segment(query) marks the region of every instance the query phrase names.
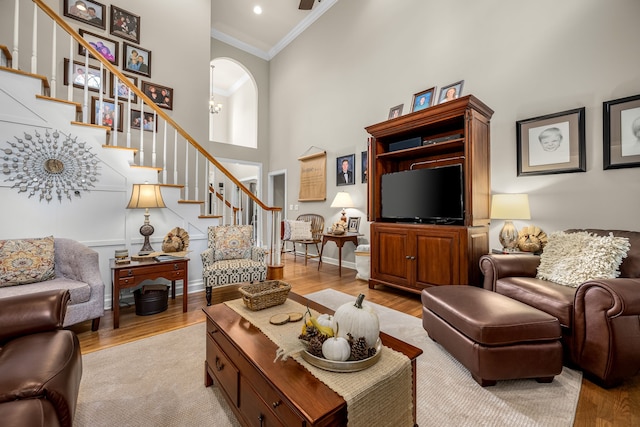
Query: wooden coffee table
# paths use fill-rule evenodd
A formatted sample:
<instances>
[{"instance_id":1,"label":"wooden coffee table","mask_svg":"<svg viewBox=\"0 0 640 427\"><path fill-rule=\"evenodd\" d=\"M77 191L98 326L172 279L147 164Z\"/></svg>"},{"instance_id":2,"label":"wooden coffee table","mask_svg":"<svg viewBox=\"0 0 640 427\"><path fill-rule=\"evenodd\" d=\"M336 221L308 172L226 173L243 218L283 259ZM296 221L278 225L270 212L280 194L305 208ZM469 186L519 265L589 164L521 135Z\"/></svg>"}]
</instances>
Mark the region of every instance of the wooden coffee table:
<instances>
[{"instance_id":1,"label":"wooden coffee table","mask_svg":"<svg viewBox=\"0 0 640 427\"><path fill-rule=\"evenodd\" d=\"M216 381L240 423L244 425L321 426L341 426L347 424L347 405L343 398L319 380L292 358L274 363L277 346L258 329L232 309L223 303L203 308L207 321L207 344L204 378L205 387ZM416 426L416 359L423 350L381 332L380 337L383 344L406 355L411 361L413 377L413 419ZM289 298L322 313L334 313L329 309L294 293L289 293Z\"/></svg>"}]
</instances>

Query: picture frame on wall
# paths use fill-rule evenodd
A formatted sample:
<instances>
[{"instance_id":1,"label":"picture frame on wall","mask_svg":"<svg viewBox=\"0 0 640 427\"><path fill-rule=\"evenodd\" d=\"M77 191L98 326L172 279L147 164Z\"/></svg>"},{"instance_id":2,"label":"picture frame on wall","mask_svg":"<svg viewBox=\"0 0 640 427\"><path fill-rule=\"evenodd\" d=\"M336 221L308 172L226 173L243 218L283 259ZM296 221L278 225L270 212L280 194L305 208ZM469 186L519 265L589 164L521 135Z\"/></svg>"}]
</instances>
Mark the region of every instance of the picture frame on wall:
<instances>
[{"instance_id":1,"label":"picture frame on wall","mask_svg":"<svg viewBox=\"0 0 640 427\"><path fill-rule=\"evenodd\" d=\"M405 104L400 104L394 107L391 107L389 112L388 119L390 119L398 117L402 115L403 105Z\"/></svg>"},{"instance_id":2,"label":"picture frame on wall","mask_svg":"<svg viewBox=\"0 0 640 427\"><path fill-rule=\"evenodd\" d=\"M135 104L138 102L138 96L123 82L119 78L116 84L116 79L114 74L111 74L111 92L110 94L111 98L116 98L116 93L118 98L127 100L130 95L131 97L131 102ZM138 87L138 77L129 76L125 75L134 86Z\"/></svg>"},{"instance_id":3,"label":"picture frame on wall","mask_svg":"<svg viewBox=\"0 0 640 427\"><path fill-rule=\"evenodd\" d=\"M368 152L366 151L362 151L361 154L361 182L363 183L367 183L368 181Z\"/></svg>"},{"instance_id":4,"label":"picture frame on wall","mask_svg":"<svg viewBox=\"0 0 640 427\"><path fill-rule=\"evenodd\" d=\"M151 77L151 51L140 47L132 45L126 42L123 42L123 63L122 67L124 71L142 75L146 77Z\"/></svg>"},{"instance_id":5,"label":"picture frame on wall","mask_svg":"<svg viewBox=\"0 0 640 427\"><path fill-rule=\"evenodd\" d=\"M159 107L171 110L173 109L174 97L174 90L171 88L153 83L144 81L142 81L142 85L141 90Z\"/></svg>"},{"instance_id":6,"label":"picture frame on wall","mask_svg":"<svg viewBox=\"0 0 640 427\"><path fill-rule=\"evenodd\" d=\"M420 111L427 108L431 106L433 101L435 90L435 86L428 89L417 93L413 95L412 108L412 112Z\"/></svg>"},{"instance_id":7,"label":"picture frame on wall","mask_svg":"<svg viewBox=\"0 0 640 427\"><path fill-rule=\"evenodd\" d=\"M70 60L68 58L64 58L64 74L63 81L64 85L68 86L70 80L74 87L84 89L86 79L88 90L96 92L99 92L102 87L102 93L106 93L104 82L106 82L106 69L101 73L99 68L91 65L86 69L85 64L74 60L72 64L71 77L69 73Z\"/></svg>"},{"instance_id":8,"label":"picture frame on wall","mask_svg":"<svg viewBox=\"0 0 640 427\"><path fill-rule=\"evenodd\" d=\"M461 96L464 82L464 80L460 80L460 81L444 86L440 89L440 93L438 99L438 104L446 103L447 102L458 98Z\"/></svg>"},{"instance_id":9,"label":"picture frame on wall","mask_svg":"<svg viewBox=\"0 0 640 427\"><path fill-rule=\"evenodd\" d=\"M92 97L91 118L91 123L96 125L107 126L113 130L117 120L117 130L122 133L123 127L123 103L119 101L116 109L115 100L105 99L102 100L102 113L100 110L100 102L99 97Z\"/></svg>"},{"instance_id":10,"label":"picture frame on wall","mask_svg":"<svg viewBox=\"0 0 640 427\"><path fill-rule=\"evenodd\" d=\"M349 217L348 220L348 227L347 231L353 233L358 233L359 231L359 227L361 218L359 217Z\"/></svg>"},{"instance_id":11,"label":"picture frame on wall","mask_svg":"<svg viewBox=\"0 0 640 427\"><path fill-rule=\"evenodd\" d=\"M603 170L623 168L640 167L640 95L636 95L615 100L607 101L603 103Z\"/></svg>"},{"instance_id":12,"label":"picture frame on wall","mask_svg":"<svg viewBox=\"0 0 640 427\"><path fill-rule=\"evenodd\" d=\"M579 172L586 172L585 135L585 107L579 108L524 120L516 121L517 143L517 175L521 176Z\"/></svg>"},{"instance_id":13,"label":"picture frame on wall","mask_svg":"<svg viewBox=\"0 0 640 427\"><path fill-rule=\"evenodd\" d=\"M107 60L114 65L118 66L118 53L119 43L117 42L93 33L80 29L79 30L79 34ZM83 45L79 43L78 54L82 56L86 55L86 50ZM90 58L94 58L94 56L90 54Z\"/></svg>"},{"instance_id":14,"label":"picture frame on wall","mask_svg":"<svg viewBox=\"0 0 640 427\"><path fill-rule=\"evenodd\" d=\"M106 6L98 2L87 0L78 1L74 0L64 0L63 5L63 15L70 18L105 30L106 28Z\"/></svg>"},{"instance_id":15,"label":"picture frame on wall","mask_svg":"<svg viewBox=\"0 0 640 427\"><path fill-rule=\"evenodd\" d=\"M132 109L130 115L131 130L132 129L140 130L141 126L144 131L157 132L158 128L158 124L153 112L145 112L141 114L141 110Z\"/></svg>"},{"instance_id":16,"label":"picture frame on wall","mask_svg":"<svg viewBox=\"0 0 640 427\"><path fill-rule=\"evenodd\" d=\"M111 5L110 24L110 34L111 34L138 44L140 43L140 16L134 14L118 7Z\"/></svg>"},{"instance_id":17,"label":"picture frame on wall","mask_svg":"<svg viewBox=\"0 0 640 427\"><path fill-rule=\"evenodd\" d=\"M349 155L337 157L336 162L336 169L337 173L336 178L336 186L355 185L355 154L351 154Z\"/></svg>"}]
</instances>

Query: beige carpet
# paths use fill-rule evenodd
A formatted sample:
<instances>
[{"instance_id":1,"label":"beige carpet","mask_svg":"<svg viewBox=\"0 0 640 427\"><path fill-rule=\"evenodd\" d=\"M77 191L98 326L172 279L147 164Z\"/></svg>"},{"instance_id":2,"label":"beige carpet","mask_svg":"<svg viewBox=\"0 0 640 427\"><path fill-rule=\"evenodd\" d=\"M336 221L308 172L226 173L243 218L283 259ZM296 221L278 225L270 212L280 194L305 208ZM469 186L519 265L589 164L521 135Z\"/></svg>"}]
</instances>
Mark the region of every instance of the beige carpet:
<instances>
[{"instance_id":1,"label":"beige carpet","mask_svg":"<svg viewBox=\"0 0 640 427\"><path fill-rule=\"evenodd\" d=\"M84 369L75 421L77 427L125 426L238 426L237 422L216 387L204 388L205 328L204 323L89 354L83 357ZM418 423L422 426L572 426L581 383L581 373L567 369L550 384L539 384L533 380L503 381L493 387L481 388L473 381L467 370L427 337L419 319L375 304L383 330L423 349L425 353L418 358ZM335 291L325 290L307 296L333 309L354 297Z\"/></svg>"}]
</instances>

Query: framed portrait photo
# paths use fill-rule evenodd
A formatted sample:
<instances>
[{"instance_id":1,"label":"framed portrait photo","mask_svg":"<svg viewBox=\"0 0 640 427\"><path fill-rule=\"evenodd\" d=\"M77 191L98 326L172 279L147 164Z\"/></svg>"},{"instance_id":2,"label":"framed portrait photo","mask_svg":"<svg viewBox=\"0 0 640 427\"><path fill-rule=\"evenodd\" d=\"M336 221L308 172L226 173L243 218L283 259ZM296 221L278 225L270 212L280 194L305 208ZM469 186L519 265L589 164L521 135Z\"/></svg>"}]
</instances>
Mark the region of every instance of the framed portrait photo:
<instances>
[{"instance_id":1,"label":"framed portrait photo","mask_svg":"<svg viewBox=\"0 0 640 427\"><path fill-rule=\"evenodd\" d=\"M99 92L101 88L103 93L106 93L105 87L106 77L106 69L101 73L99 68L94 66L85 67L85 64L78 61L71 62L68 58L64 58L64 74L63 83L68 86L70 81L71 81L74 87L84 89L86 81L88 90ZM71 71L69 68L71 63Z\"/></svg>"},{"instance_id":2,"label":"framed portrait photo","mask_svg":"<svg viewBox=\"0 0 640 427\"><path fill-rule=\"evenodd\" d=\"M402 115L403 105L405 104L401 104L394 107L391 107L389 112L388 119L390 119L398 117Z\"/></svg>"},{"instance_id":3,"label":"framed portrait photo","mask_svg":"<svg viewBox=\"0 0 640 427\"><path fill-rule=\"evenodd\" d=\"M119 102L116 108L115 100L103 99L102 104L100 102L99 97L92 97L91 119L91 123L96 125L107 126L114 130L116 124L118 132L122 132L123 128L123 117L122 113L123 109L123 103Z\"/></svg>"},{"instance_id":4,"label":"framed portrait photo","mask_svg":"<svg viewBox=\"0 0 640 427\"><path fill-rule=\"evenodd\" d=\"M610 169L640 167L640 95L633 96L605 102L603 104L603 169Z\"/></svg>"},{"instance_id":5,"label":"framed portrait photo","mask_svg":"<svg viewBox=\"0 0 640 427\"><path fill-rule=\"evenodd\" d=\"M367 183L368 181L368 151L362 151L361 154L361 182L363 183Z\"/></svg>"},{"instance_id":6,"label":"framed portrait photo","mask_svg":"<svg viewBox=\"0 0 640 427\"><path fill-rule=\"evenodd\" d=\"M63 7L63 12L64 16L68 17L105 30L106 28L106 6L98 2L86 0L64 0Z\"/></svg>"},{"instance_id":7,"label":"framed portrait photo","mask_svg":"<svg viewBox=\"0 0 640 427\"><path fill-rule=\"evenodd\" d=\"M351 185L355 185L355 154L351 154L346 156L337 157L336 162L337 173L336 184L338 186Z\"/></svg>"},{"instance_id":8,"label":"framed portrait photo","mask_svg":"<svg viewBox=\"0 0 640 427\"><path fill-rule=\"evenodd\" d=\"M139 110L132 109L130 117L131 129L135 129L140 130L141 128L145 131L157 132L158 126L157 121L152 112L145 112L143 113Z\"/></svg>"},{"instance_id":9,"label":"framed portrait photo","mask_svg":"<svg viewBox=\"0 0 640 427\"><path fill-rule=\"evenodd\" d=\"M586 172L585 137L585 107L519 121L516 122L517 142L517 176L581 172Z\"/></svg>"},{"instance_id":10,"label":"framed portrait photo","mask_svg":"<svg viewBox=\"0 0 640 427\"><path fill-rule=\"evenodd\" d=\"M90 45L96 49L101 56L114 65L118 65L118 48L119 46L117 41L110 40L99 35L80 29L79 28L79 33ZM86 50L83 45L79 44L78 54L83 56L86 54ZM91 54L90 58L94 58Z\"/></svg>"},{"instance_id":11,"label":"framed portrait photo","mask_svg":"<svg viewBox=\"0 0 640 427\"><path fill-rule=\"evenodd\" d=\"M358 217L349 217L348 220L348 232L357 233L359 232L360 219L362 218Z\"/></svg>"},{"instance_id":12,"label":"framed portrait photo","mask_svg":"<svg viewBox=\"0 0 640 427\"><path fill-rule=\"evenodd\" d=\"M440 89L440 93L438 99L438 105L460 97L461 96L464 80L462 80L457 82L444 86Z\"/></svg>"},{"instance_id":13,"label":"framed portrait photo","mask_svg":"<svg viewBox=\"0 0 640 427\"><path fill-rule=\"evenodd\" d=\"M138 98L136 94L122 81L120 79L116 79L115 75L111 73L111 91L110 96L113 98L117 98L126 100L131 96L131 102L135 104L138 102ZM134 86L138 87L138 77L128 76L125 75Z\"/></svg>"},{"instance_id":14,"label":"framed portrait photo","mask_svg":"<svg viewBox=\"0 0 640 427\"><path fill-rule=\"evenodd\" d=\"M140 18L139 16L120 8L112 5L111 7L110 26L110 34L126 39L138 44L140 43Z\"/></svg>"},{"instance_id":15,"label":"framed portrait photo","mask_svg":"<svg viewBox=\"0 0 640 427\"><path fill-rule=\"evenodd\" d=\"M142 48L137 46L134 46L126 42L123 42L123 70L129 72L142 75L147 77L151 77L151 51Z\"/></svg>"},{"instance_id":16,"label":"framed portrait photo","mask_svg":"<svg viewBox=\"0 0 640 427\"><path fill-rule=\"evenodd\" d=\"M173 89L165 86L158 85L154 83L142 81L142 85L141 90L157 105L162 108L172 110L174 101L174 93Z\"/></svg>"},{"instance_id":17,"label":"framed portrait photo","mask_svg":"<svg viewBox=\"0 0 640 427\"><path fill-rule=\"evenodd\" d=\"M413 95L412 108L412 112L420 111L431 106L433 101L435 90L435 86L431 88L417 93Z\"/></svg>"}]
</instances>

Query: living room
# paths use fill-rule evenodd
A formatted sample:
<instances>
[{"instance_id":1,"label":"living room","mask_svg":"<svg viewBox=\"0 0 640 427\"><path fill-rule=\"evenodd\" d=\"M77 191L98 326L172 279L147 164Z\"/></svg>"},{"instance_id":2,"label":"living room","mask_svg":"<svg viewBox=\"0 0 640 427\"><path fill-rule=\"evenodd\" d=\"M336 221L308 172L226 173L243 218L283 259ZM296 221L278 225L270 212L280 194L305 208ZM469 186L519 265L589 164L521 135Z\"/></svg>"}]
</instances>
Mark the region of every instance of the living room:
<instances>
[{"instance_id":1,"label":"living room","mask_svg":"<svg viewBox=\"0 0 640 427\"><path fill-rule=\"evenodd\" d=\"M298 158L312 146L326 150L330 171L338 157L366 151L368 136L363 127L386 120L390 108L404 103L404 114L410 111L413 93L464 80L463 95L473 94L495 111L491 123L491 193L529 193L532 220L515 222L518 228L531 223L549 233L570 228L637 229L636 214L640 206L634 192L639 176L637 168L604 169L603 103L639 94L638 58L632 54L638 30L633 20L639 13L637 2L618 0L607 5L597 1L555 3L548 1L525 5L463 1L452 4L412 1L399 6L385 2L337 2L320 19L269 61L211 38L211 5L207 0L192 2L176 8L171 5L150 7L138 0L121 5L143 17L141 44L153 52L153 80L175 88L177 96L172 116L216 156L262 164L261 180L266 183L268 171L287 170L287 205L299 205L299 212L286 212L289 218L308 211L323 214L329 223L337 221L340 211L329 206L339 188L348 188L356 206L348 215L362 217L363 242L370 239L366 215L366 185L358 181L351 187L336 187L329 173L326 201L298 203L297 198L299 187ZM107 261L122 245L137 249L142 214L125 210L128 190L123 183L117 190L118 197L101 199L104 189L64 204L30 199L2 183L3 199L15 208L4 210L2 239L52 235L80 239L100 252L104 282L110 283ZM242 64L254 77L259 94L258 148L254 150L207 141L209 62L218 57L229 57ZM585 107L585 172L517 176L516 121ZM174 218L152 213L157 240L175 225ZM491 248L499 247L498 235L502 222L496 221L490 227ZM343 255L345 267L353 267L355 253L347 246ZM337 250L327 245L326 259L338 260ZM170 31L157 23L170 21L175 28L189 31ZM203 230L192 230L195 239L206 240ZM186 79L175 65L189 65ZM5 45L12 38L0 29ZM57 11L60 2L50 2ZM8 12L1 20L12 19ZM202 112L192 106L203 105Z\"/></svg>"}]
</instances>

